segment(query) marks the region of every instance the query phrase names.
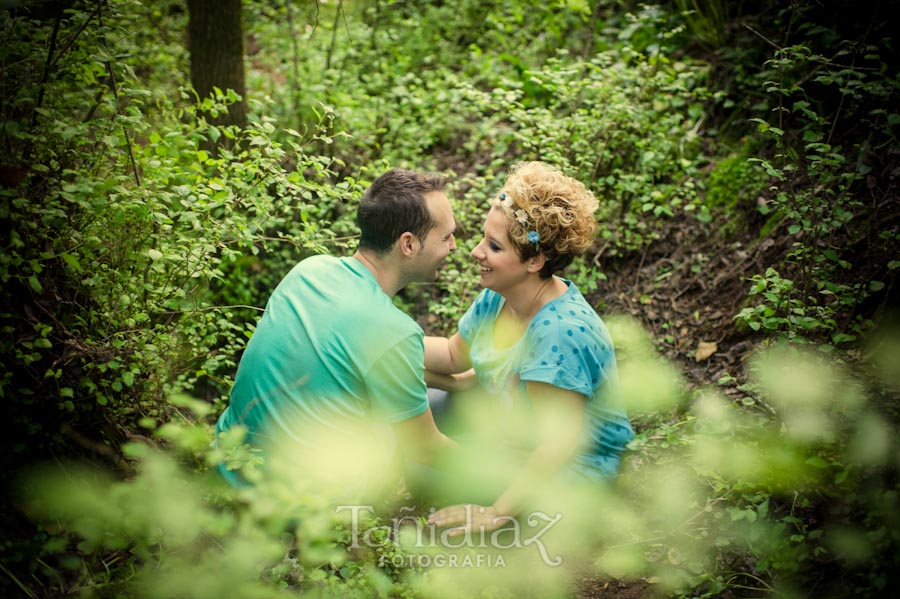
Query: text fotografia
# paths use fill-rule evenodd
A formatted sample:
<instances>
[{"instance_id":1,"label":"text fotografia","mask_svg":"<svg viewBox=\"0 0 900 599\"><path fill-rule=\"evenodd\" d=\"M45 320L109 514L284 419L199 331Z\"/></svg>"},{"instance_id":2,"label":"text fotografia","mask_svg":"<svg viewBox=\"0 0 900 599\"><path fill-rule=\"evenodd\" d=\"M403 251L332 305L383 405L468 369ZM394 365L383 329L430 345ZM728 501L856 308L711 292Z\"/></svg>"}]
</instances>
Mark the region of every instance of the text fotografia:
<instances>
[{"instance_id":1,"label":"text fotografia","mask_svg":"<svg viewBox=\"0 0 900 599\"><path fill-rule=\"evenodd\" d=\"M428 568L433 567L442 568L490 567L494 568L507 566L503 554L479 553L458 555L453 553L448 554L438 553L434 555L427 554L409 555L380 556L377 563L379 567L390 566L394 568Z\"/></svg>"},{"instance_id":2,"label":"text fotografia","mask_svg":"<svg viewBox=\"0 0 900 599\"><path fill-rule=\"evenodd\" d=\"M402 540L407 545L412 541L412 547L417 551L440 549L456 550L463 549L482 549L505 550L533 547L546 565L556 567L562 564L562 556L551 555L541 538L562 519L562 513L551 516L540 511L530 512L524 520L529 527L523 535L521 520L507 516L498 516L493 523L499 527L494 530L486 530L483 526L472 529L473 509L483 512L484 508L467 506L463 534L453 534L460 526L456 526L439 531L438 527L410 514L392 517L389 525L360 528L360 513L375 514L374 506L369 505L341 505L336 507L336 513L349 511L351 519L351 541L350 548L375 547L385 544L389 538L398 543ZM504 567L505 563L502 554L488 552L469 554L443 554L430 551L416 555L408 555L389 559L392 566L451 567ZM414 508L402 507L399 512L412 512ZM394 559L401 561L393 564Z\"/></svg>"}]
</instances>

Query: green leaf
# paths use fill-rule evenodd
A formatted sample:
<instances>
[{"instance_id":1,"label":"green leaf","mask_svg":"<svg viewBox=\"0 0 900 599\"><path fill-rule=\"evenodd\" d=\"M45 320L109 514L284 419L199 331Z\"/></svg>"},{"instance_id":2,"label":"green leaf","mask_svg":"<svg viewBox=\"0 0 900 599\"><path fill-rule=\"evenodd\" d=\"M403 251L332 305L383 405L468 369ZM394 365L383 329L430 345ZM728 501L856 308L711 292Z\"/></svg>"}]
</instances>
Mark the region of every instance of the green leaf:
<instances>
[{"instance_id":1,"label":"green leaf","mask_svg":"<svg viewBox=\"0 0 900 599\"><path fill-rule=\"evenodd\" d=\"M846 342L851 342L855 340L856 336L851 334L841 333L837 333L832 336L832 343L835 345L839 345Z\"/></svg>"},{"instance_id":2,"label":"green leaf","mask_svg":"<svg viewBox=\"0 0 900 599\"><path fill-rule=\"evenodd\" d=\"M850 468L846 468L835 475L835 483L840 485L845 481L850 473Z\"/></svg>"},{"instance_id":3,"label":"green leaf","mask_svg":"<svg viewBox=\"0 0 900 599\"><path fill-rule=\"evenodd\" d=\"M150 450L149 446L143 443L134 442L130 442L122 445L123 454L127 457L136 458L142 458L146 457L150 454Z\"/></svg>"},{"instance_id":4,"label":"green leaf","mask_svg":"<svg viewBox=\"0 0 900 599\"><path fill-rule=\"evenodd\" d=\"M83 270L80 262L77 257L69 253L64 253L60 256L66 264L76 272L80 272Z\"/></svg>"},{"instance_id":5,"label":"green leaf","mask_svg":"<svg viewBox=\"0 0 900 599\"><path fill-rule=\"evenodd\" d=\"M320 581L325 579L327 575L323 570L317 568L309 571L305 576L307 580L315 582L316 581Z\"/></svg>"},{"instance_id":6,"label":"green leaf","mask_svg":"<svg viewBox=\"0 0 900 599\"><path fill-rule=\"evenodd\" d=\"M709 212L707 208L703 206L696 216L697 220L702 223L709 223L712 221L712 217Z\"/></svg>"},{"instance_id":7,"label":"green leaf","mask_svg":"<svg viewBox=\"0 0 900 599\"><path fill-rule=\"evenodd\" d=\"M825 469L829 468L829 463L825 460L818 456L812 456L805 461L805 465L806 464L815 468L821 469Z\"/></svg>"}]
</instances>

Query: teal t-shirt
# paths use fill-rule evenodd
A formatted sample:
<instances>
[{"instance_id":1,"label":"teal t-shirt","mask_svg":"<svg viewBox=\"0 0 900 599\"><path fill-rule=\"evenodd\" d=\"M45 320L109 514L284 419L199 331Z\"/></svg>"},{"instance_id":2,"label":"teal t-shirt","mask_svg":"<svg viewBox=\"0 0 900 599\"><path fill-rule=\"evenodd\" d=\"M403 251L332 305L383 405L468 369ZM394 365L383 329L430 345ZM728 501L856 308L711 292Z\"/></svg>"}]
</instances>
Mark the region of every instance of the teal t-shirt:
<instances>
[{"instance_id":1,"label":"teal t-shirt","mask_svg":"<svg viewBox=\"0 0 900 599\"><path fill-rule=\"evenodd\" d=\"M428 407L424 378L424 333L419 325L394 305L390 297L383 292L370 270L353 257L313 256L298 263L277 286L268 301L264 313L240 359L228 406L217 422L217 434L240 424L248 429L247 442L262 448L279 437L304 445L307 427L340 429L343 422L369 419L382 423L394 423L422 414Z\"/></svg>"},{"instance_id":2,"label":"teal t-shirt","mask_svg":"<svg viewBox=\"0 0 900 599\"><path fill-rule=\"evenodd\" d=\"M477 297L460 321L458 331L470 349L470 358L481 385L492 395L512 404L520 398L526 398L525 385L526 381L543 382L565 390L577 392L585 397L586 449L576 456L572 467L591 477L610 478L617 472L622 454L634 434L629 420L617 397L617 369L613 342L605 325L574 284L565 279L568 288L563 295L544 305L531 320L523 337L511 347L496 349L493 339L494 323L505 301L503 297L487 288Z\"/></svg>"}]
</instances>

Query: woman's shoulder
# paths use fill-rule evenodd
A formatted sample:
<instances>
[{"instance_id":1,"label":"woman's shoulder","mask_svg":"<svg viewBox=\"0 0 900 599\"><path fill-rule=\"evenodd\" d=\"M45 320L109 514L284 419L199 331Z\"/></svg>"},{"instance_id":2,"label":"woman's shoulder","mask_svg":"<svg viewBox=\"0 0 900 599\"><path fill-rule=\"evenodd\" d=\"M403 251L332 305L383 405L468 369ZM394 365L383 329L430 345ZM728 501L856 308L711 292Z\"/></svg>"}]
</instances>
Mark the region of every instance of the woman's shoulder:
<instances>
[{"instance_id":1,"label":"woman's shoulder","mask_svg":"<svg viewBox=\"0 0 900 599\"><path fill-rule=\"evenodd\" d=\"M546 305L536 315L531 324L532 332L545 339L554 338L583 339L585 337L604 339L608 336L608 332L601 318L594 309L573 284L567 281L569 286L565 293Z\"/></svg>"}]
</instances>

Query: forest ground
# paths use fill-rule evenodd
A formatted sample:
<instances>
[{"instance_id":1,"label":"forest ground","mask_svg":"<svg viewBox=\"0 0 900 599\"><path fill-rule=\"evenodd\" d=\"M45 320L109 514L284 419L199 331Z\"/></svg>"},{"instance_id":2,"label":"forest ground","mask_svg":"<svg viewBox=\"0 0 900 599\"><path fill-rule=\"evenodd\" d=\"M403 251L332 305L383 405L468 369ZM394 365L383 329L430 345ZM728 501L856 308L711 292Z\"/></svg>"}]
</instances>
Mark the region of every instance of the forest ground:
<instances>
[{"instance_id":1,"label":"forest ground","mask_svg":"<svg viewBox=\"0 0 900 599\"><path fill-rule=\"evenodd\" d=\"M713 223L702 223L693 218L679 217L666 222L658 240L649 245L642 254L608 259L603 257L603 247L594 250L600 268L607 276L596 291L586 294L591 305L606 305L601 314L627 314L638 320L651 335L655 344L682 374L687 393L694 389L714 384L726 374L731 382L719 388L728 396L739 396L739 388L746 376L741 365L752 350L751 342L736 330L733 319L747 295L746 277L765 270L766 253L774 249L772 243L760 243L746 234L733 237L726 242ZM588 574L575 581L576 599L636 599L653 595L653 585L645 580L614 580ZM701 342L716 343L716 352L698 361L696 351ZM709 258L695 273L691 267L700 255ZM663 341L668 334L675 338L673 343Z\"/></svg>"},{"instance_id":2,"label":"forest ground","mask_svg":"<svg viewBox=\"0 0 900 599\"><path fill-rule=\"evenodd\" d=\"M777 228L762 239L757 233L759 226L741 227L738 232L727 231L717 222L704 223L683 215L663 222L658 237L643 253L619 257L604 257L604 247L594 249L599 268L608 278L600 283L598 290L585 295L592 305L604 306L600 314L627 314L638 320L650 334L656 347L682 374L686 395L699 388L714 386L727 397L738 403L747 393L741 388L747 381L746 362L764 340L750 331L741 332L733 320L748 298L749 279L752 275L765 272L767 265L778 263L795 240ZM654 596L654 585L646 580L614 580L588 574L576 581L577 599L631 599ZM715 343L715 351L710 355L698 355L698 345L705 343ZM859 350L851 350L846 357L858 357ZM723 597L741 596L727 590ZM894 195L887 203L896 205L898 198ZM757 213L745 218L761 218ZM883 308L891 310L890 300Z\"/></svg>"}]
</instances>

